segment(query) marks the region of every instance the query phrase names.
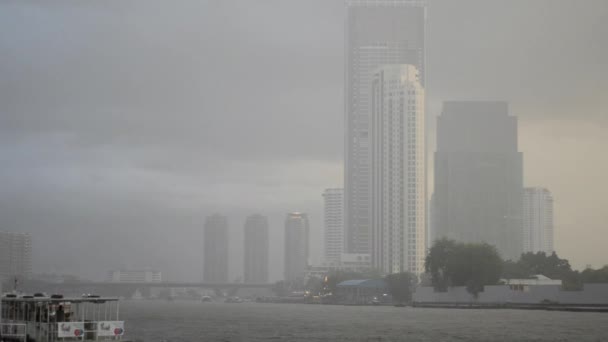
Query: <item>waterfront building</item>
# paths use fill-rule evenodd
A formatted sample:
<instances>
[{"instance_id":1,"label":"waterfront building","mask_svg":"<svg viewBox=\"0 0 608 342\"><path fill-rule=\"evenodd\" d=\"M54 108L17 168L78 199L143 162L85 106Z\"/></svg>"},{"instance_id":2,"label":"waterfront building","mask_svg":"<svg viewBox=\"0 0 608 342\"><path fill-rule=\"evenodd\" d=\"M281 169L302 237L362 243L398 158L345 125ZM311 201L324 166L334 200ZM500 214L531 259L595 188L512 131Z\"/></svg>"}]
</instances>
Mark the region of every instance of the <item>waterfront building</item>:
<instances>
[{"instance_id":1,"label":"waterfront building","mask_svg":"<svg viewBox=\"0 0 608 342\"><path fill-rule=\"evenodd\" d=\"M435 185L433 222L434 238L449 238L460 242L477 243L483 242L496 246L503 259L518 260L523 250L522 221L523 199L523 162L522 153L518 151L518 136L517 117L509 115L508 104L504 102L476 101L452 101L444 103L442 112L437 123L437 150L435 154Z\"/></svg>"},{"instance_id":2,"label":"waterfront building","mask_svg":"<svg viewBox=\"0 0 608 342\"><path fill-rule=\"evenodd\" d=\"M31 235L26 233L6 232L0 231L0 284L8 280L21 279L30 279L32 272L32 246Z\"/></svg>"},{"instance_id":3,"label":"waterfront building","mask_svg":"<svg viewBox=\"0 0 608 342\"><path fill-rule=\"evenodd\" d=\"M372 230L371 212L372 208L371 179L372 166L371 143L371 84L375 70L380 66L394 64L411 64L418 70L421 87L425 86L425 35L426 7L424 1L402 0L347 0L346 5L345 48L345 190L345 253L372 254Z\"/></svg>"},{"instance_id":4,"label":"waterfront building","mask_svg":"<svg viewBox=\"0 0 608 342\"><path fill-rule=\"evenodd\" d=\"M247 217L244 227L244 282L260 284L268 282L269 244L269 227L267 217L258 214Z\"/></svg>"},{"instance_id":5,"label":"waterfront building","mask_svg":"<svg viewBox=\"0 0 608 342\"><path fill-rule=\"evenodd\" d=\"M344 226L343 222L344 210L344 189L334 188L332 189L326 189L323 194L324 202L324 262L328 264L340 264L340 258L344 250Z\"/></svg>"},{"instance_id":6,"label":"waterfront building","mask_svg":"<svg viewBox=\"0 0 608 342\"><path fill-rule=\"evenodd\" d=\"M203 274L203 281L209 283L224 283L228 282L228 259L229 255L228 246L228 223L226 217L215 213L214 215L207 217L204 227Z\"/></svg>"},{"instance_id":7,"label":"waterfront building","mask_svg":"<svg viewBox=\"0 0 608 342\"><path fill-rule=\"evenodd\" d=\"M309 250L309 223L307 214L298 212L288 213L285 222L285 244L284 273L285 281L293 283L302 283L304 279L305 273L308 266Z\"/></svg>"},{"instance_id":8,"label":"waterfront building","mask_svg":"<svg viewBox=\"0 0 608 342\"><path fill-rule=\"evenodd\" d=\"M372 109L371 122L371 137L372 175L371 190L372 262L374 267L386 274L405 272L419 274L424 271L424 260L426 253L426 204L425 145L425 98L418 70L414 65L403 64L382 66L373 74L371 105Z\"/></svg>"},{"instance_id":9,"label":"waterfront building","mask_svg":"<svg viewBox=\"0 0 608 342\"><path fill-rule=\"evenodd\" d=\"M544 188L538 187L524 188L524 196L523 201L524 205L523 214L523 246L524 252L543 252L550 256L554 251L554 228L553 197L550 191Z\"/></svg>"},{"instance_id":10,"label":"waterfront building","mask_svg":"<svg viewBox=\"0 0 608 342\"><path fill-rule=\"evenodd\" d=\"M162 283L162 275L161 271L153 270L130 270L122 269L120 270L115 270L109 271L107 281L117 283Z\"/></svg>"}]
</instances>

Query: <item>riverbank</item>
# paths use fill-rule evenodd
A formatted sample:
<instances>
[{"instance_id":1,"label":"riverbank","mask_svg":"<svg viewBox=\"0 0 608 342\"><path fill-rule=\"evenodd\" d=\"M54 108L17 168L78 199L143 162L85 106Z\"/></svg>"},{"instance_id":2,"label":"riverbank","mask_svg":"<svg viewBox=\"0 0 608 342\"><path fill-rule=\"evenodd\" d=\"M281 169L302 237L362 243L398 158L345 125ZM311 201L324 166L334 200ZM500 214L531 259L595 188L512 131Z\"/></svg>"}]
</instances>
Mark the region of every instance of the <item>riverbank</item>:
<instances>
[{"instance_id":1,"label":"riverbank","mask_svg":"<svg viewBox=\"0 0 608 342\"><path fill-rule=\"evenodd\" d=\"M507 309L530 310L560 311L573 312L587 312L608 313L608 306L603 304L602 305L578 304L552 304L540 303L536 304L510 303L444 303L439 302L435 303L413 303L411 307L422 308L455 309Z\"/></svg>"}]
</instances>

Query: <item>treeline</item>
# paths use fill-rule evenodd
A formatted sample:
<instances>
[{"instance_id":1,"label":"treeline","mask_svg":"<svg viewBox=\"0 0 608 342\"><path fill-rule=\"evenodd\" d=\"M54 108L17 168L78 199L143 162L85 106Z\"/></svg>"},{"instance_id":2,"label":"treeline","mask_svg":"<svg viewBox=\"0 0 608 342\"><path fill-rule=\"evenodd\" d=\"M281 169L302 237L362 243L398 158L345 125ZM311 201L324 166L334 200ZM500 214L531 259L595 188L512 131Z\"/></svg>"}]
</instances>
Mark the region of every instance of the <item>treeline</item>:
<instances>
[{"instance_id":1,"label":"treeline","mask_svg":"<svg viewBox=\"0 0 608 342\"><path fill-rule=\"evenodd\" d=\"M548 256L543 252L522 254L519 260L515 261L507 260L502 260L495 247L487 244L477 244L459 243L452 240L443 239L435 242L426 259L425 265L426 271L430 276L430 284L438 290L444 290L452 286L466 286L468 291L475 295L483 290L484 285L499 285L501 279L525 279L535 275L543 275L552 279L562 280L563 288L567 290L575 290L582 289L582 285L588 283L608 283L608 265L596 270L588 268L581 272L573 270L568 260L559 258L555 252Z\"/></svg>"},{"instance_id":2,"label":"treeline","mask_svg":"<svg viewBox=\"0 0 608 342\"><path fill-rule=\"evenodd\" d=\"M582 289L583 284L596 283L608 283L608 265L598 269L588 268L582 271L573 270L568 260L559 258L555 252L548 256L543 252L522 254L518 261L503 260L495 247L489 244L461 243L446 239L436 241L429 251L425 261L425 274L421 275L420 279L414 274L406 272L383 276L378 270L372 269L360 272L336 270L328 273L323 279L317 278L310 278L303 288L282 282L277 282L274 289L275 295L287 295L291 290L298 289L305 290L310 293L324 295L336 293L337 285L342 281L358 279L384 279L395 302L401 303L410 302L416 286L432 286L439 291L445 291L450 287L465 286L470 293L476 296L487 285L500 285L502 279L523 279L530 278L535 275L543 275L551 279L562 280L563 288L567 290L577 290Z\"/></svg>"}]
</instances>

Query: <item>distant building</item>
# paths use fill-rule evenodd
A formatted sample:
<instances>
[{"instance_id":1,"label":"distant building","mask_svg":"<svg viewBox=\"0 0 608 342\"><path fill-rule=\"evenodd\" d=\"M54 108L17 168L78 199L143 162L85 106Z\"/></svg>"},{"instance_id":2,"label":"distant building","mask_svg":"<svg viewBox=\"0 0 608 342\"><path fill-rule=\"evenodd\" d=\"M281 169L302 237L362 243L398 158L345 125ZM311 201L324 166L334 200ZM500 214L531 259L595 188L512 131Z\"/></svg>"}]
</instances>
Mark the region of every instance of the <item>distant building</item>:
<instances>
[{"instance_id":1,"label":"distant building","mask_svg":"<svg viewBox=\"0 0 608 342\"><path fill-rule=\"evenodd\" d=\"M343 222L344 208L344 193L343 189L336 188L332 189L326 189L323 194L324 200L324 259L325 263L334 264L340 264L340 257L344 250L344 226Z\"/></svg>"},{"instance_id":2,"label":"distant building","mask_svg":"<svg viewBox=\"0 0 608 342\"><path fill-rule=\"evenodd\" d=\"M342 253L340 259L340 263L324 263L320 265L312 265L307 268L304 279L315 278L323 279L327 274L333 271L342 271L363 272L368 271L372 268L371 263L371 256L368 254L362 254Z\"/></svg>"},{"instance_id":3,"label":"distant building","mask_svg":"<svg viewBox=\"0 0 608 342\"><path fill-rule=\"evenodd\" d=\"M244 283L255 283L259 284L268 282L269 244L269 229L267 217L260 215L250 215L246 220L244 227Z\"/></svg>"},{"instance_id":4,"label":"distant building","mask_svg":"<svg viewBox=\"0 0 608 342\"><path fill-rule=\"evenodd\" d=\"M302 282L308 265L309 251L309 223L307 214L303 213L296 212L287 214L285 225L285 257L284 262L285 270L284 275L287 282Z\"/></svg>"},{"instance_id":5,"label":"distant building","mask_svg":"<svg viewBox=\"0 0 608 342\"><path fill-rule=\"evenodd\" d=\"M363 280L349 280L341 282L336 285L336 295L338 302L342 304L361 305L365 305L385 303L390 303L391 299L389 295L389 289L384 279L365 279Z\"/></svg>"},{"instance_id":6,"label":"distant building","mask_svg":"<svg viewBox=\"0 0 608 342\"><path fill-rule=\"evenodd\" d=\"M400 64L383 66L377 69L372 79L371 113L371 190L372 263L374 267L386 274L405 272L419 274L423 272L426 249L426 218L425 131L425 98L418 70L414 65Z\"/></svg>"},{"instance_id":7,"label":"distant building","mask_svg":"<svg viewBox=\"0 0 608 342\"><path fill-rule=\"evenodd\" d=\"M544 188L536 187L534 188L527 188L524 190L523 229L523 244L524 252L544 252L551 255L554 251L554 228L553 197L550 191Z\"/></svg>"},{"instance_id":8,"label":"distant building","mask_svg":"<svg viewBox=\"0 0 608 342\"><path fill-rule=\"evenodd\" d=\"M526 286L551 285L555 285L562 286L562 280L556 279L551 279L543 275L539 274L540 275L534 275L527 279L502 279L502 281L505 285L509 285L512 290L516 290L525 291Z\"/></svg>"},{"instance_id":9,"label":"distant building","mask_svg":"<svg viewBox=\"0 0 608 342\"><path fill-rule=\"evenodd\" d=\"M447 238L462 242L477 243L485 242L496 246L502 257L506 259L518 260L523 250L522 221L523 197L523 162L522 153L518 151L518 135L517 118L508 114L508 103L502 102L465 101L452 101L444 103L442 114L437 121L437 150L435 154L435 186L433 234L435 238Z\"/></svg>"},{"instance_id":10,"label":"distant building","mask_svg":"<svg viewBox=\"0 0 608 342\"><path fill-rule=\"evenodd\" d=\"M432 247L435 240L436 229L435 225L437 220L436 216L437 212L435 195L433 193L430 197L429 206L429 222L427 226L427 249Z\"/></svg>"},{"instance_id":11,"label":"distant building","mask_svg":"<svg viewBox=\"0 0 608 342\"><path fill-rule=\"evenodd\" d=\"M409 64L415 66L420 74L420 83L424 88L426 68L425 64L426 8L424 1L399 0L347 0L346 5L345 44L345 158L344 176L345 184L345 252L372 254L371 207L372 203L371 184L372 161L371 140L371 84L374 72L380 66L392 64Z\"/></svg>"},{"instance_id":12,"label":"distant building","mask_svg":"<svg viewBox=\"0 0 608 342\"><path fill-rule=\"evenodd\" d=\"M204 253L203 281L209 283L228 283L228 260L229 256L228 245L228 228L227 217L216 214L211 216L207 217L204 228L204 246L203 255Z\"/></svg>"},{"instance_id":13,"label":"distant building","mask_svg":"<svg viewBox=\"0 0 608 342\"><path fill-rule=\"evenodd\" d=\"M18 279L30 279L32 272L32 258L31 235L29 234L9 232L0 232L0 284L4 281Z\"/></svg>"},{"instance_id":14,"label":"distant building","mask_svg":"<svg viewBox=\"0 0 608 342\"><path fill-rule=\"evenodd\" d=\"M109 272L107 281L117 283L162 283L162 274L160 271L150 270L114 270Z\"/></svg>"}]
</instances>

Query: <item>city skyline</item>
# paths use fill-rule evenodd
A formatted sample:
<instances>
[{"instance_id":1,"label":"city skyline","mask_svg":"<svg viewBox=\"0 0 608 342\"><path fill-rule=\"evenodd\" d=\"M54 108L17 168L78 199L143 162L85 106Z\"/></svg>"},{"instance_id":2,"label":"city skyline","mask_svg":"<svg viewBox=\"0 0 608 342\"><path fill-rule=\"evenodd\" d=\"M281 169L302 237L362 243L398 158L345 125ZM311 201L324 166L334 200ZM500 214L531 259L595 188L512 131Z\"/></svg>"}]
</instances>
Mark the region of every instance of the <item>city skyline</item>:
<instances>
[{"instance_id":1,"label":"city skyline","mask_svg":"<svg viewBox=\"0 0 608 342\"><path fill-rule=\"evenodd\" d=\"M344 28L344 1L269 2L205 2L167 6L134 6L127 3L112 3L103 8L88 2L77 6L58 0L54 5L12 1L0 3L0 44L3 79L0 153L4 162L0 212L2 230L32 233L34 272L72 273L92 278L118 267L140 268L153 265L168 279L200 279L200 268L192 272L191 260L202 261L202 225L206 216L218 211L230 216L230 278L242 275L242 223L250 213L263 212L269 219L271 240L271 279L282 279L283 231L285 213L296 209L311 214L311 258L322 254L323 207L319 197L325 187L341 187L343 178ZM432 135L443 100L506 100L518 117L527 186L544 185L555 195L555 248L579 270L589 264L598 267L605 263L605 198L597 195L608 191L603 180L608 162L605 156L607 115L605 102L607 50L603 41L608 33L605 2L589 0L584 7L570 1L429 1L426 77L429 131ZM429 152L434 151L434 136L429 136ZM429 195L434 184L429 166ZM80 266L84 258L90 263L88 268Z\"/></svg>"}]
</instances>

